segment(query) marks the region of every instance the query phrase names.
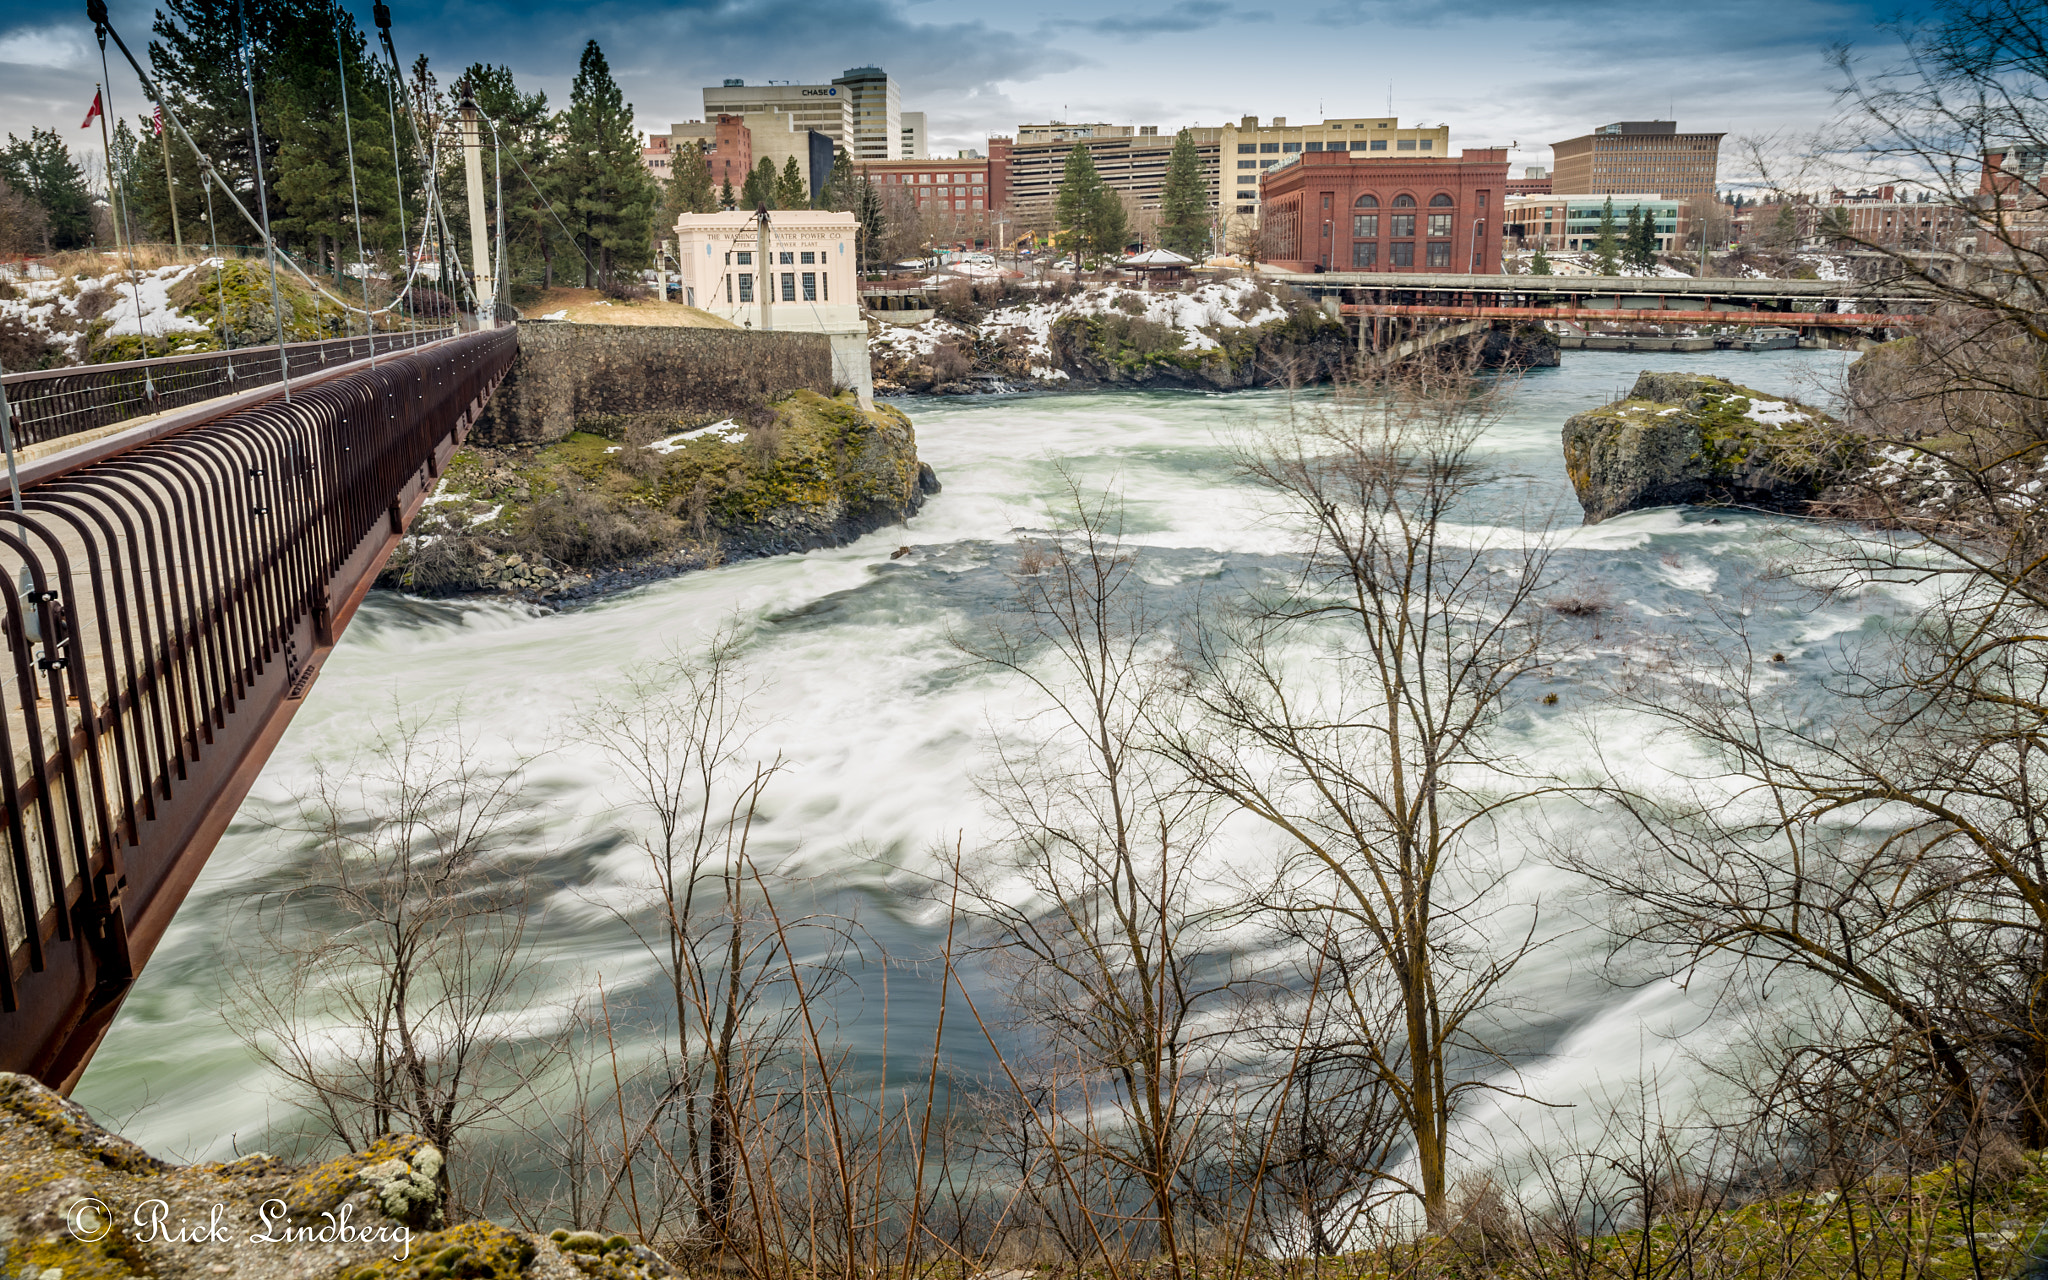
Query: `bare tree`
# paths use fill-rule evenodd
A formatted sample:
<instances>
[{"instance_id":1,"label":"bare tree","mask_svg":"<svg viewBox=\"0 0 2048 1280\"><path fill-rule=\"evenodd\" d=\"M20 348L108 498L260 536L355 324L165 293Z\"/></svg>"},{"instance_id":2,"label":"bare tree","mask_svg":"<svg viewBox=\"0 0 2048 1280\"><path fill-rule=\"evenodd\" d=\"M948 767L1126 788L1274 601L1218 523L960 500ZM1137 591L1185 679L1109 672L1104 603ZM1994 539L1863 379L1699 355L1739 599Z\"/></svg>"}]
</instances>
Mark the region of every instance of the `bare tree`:
<instances>
[{"instance_id":1,"label":"bare tree","mask_svg":"<svg viewBox=\"0 0 2048 1280\"><path fill-rule=\"evenodd\" d=\"M985 926L984 952L1036 1054L1015 1084L1012 1136L1040 1157L1026 1177L1046 1226L1077 1252L1118 1257L1156 1248L1177 1277L1190 1244L1191 1184L1223 1063L1224 1014L1237 981L1216 926L1231 902L1206 890L1215 801L1145 748L1146 726L1165 688L1161 627L1146 607L1134 553L1120 541L1121 509L1112 495L1091 496L1068 478L1062 528L1030 542L1019 559L1014 610L985 633L957 642L977 662L1021 679L1038 695L1035 715L995 736L995 764L982 790L1009 837L997 857L964 880L973 909Z\"/></svg>"},{"instance_id":2,"label":"bare tree","mask_svg":"<svg viewBox=\"0 0 2048 1280\"><path fill-rule=\"evenodd\" d=\"M1269 825L1282 840L1281 860L1259 904L1282 917L1303 917L1355 966L1325 1042L1382 1081L1402 1124L1416 1172L1402 1180L1436 1229L1449 1221L1451 1119L1462 1099L1502 1065L1487 1022L1500 1014L1500 984L1531 946L1535 921L1503 931L1503 825L1509 812L1550 785L1500 748L1494 730L1521 680L1549 664L1540 594L1548 588L1548 543L1539 530L1474 543L1470 527L1453 527L1485 479L1472 450L1498 411L1500 387L1483 387L1462 371L1426 369L1318 410L1298 409L1284 430L1242 456L1244 474L1272 494L1303 536L1302 569L1287 587L1200 636L1190 657L1189 715L1169 732L1164 749L1201 785Z\"/></svg>"},{"instance_id":3,"label":"bare tree","mask_svg":"<svg viewBox=\"0 0 2048 1280\"><path fill-rule=\"evenodd\" d=\"M401 716L367 754L340 767L322 766L279 835L298 840L305 854L288 887L261 895L249 905L249 940L230 976L229 1024L258 1057L298 1087L300 1103L329 1135L355 1150L391 1133L417 1133L448 1153L472 1131L498 1123L522 1099L554 1050L543 1036L507 1030L512 1015L528 1007L538 983L528 936L527 877L503 857L522 817L518 770L502 771L484 762L461 726L431 735L424 724Z\"/></svg>"}]
</instances>

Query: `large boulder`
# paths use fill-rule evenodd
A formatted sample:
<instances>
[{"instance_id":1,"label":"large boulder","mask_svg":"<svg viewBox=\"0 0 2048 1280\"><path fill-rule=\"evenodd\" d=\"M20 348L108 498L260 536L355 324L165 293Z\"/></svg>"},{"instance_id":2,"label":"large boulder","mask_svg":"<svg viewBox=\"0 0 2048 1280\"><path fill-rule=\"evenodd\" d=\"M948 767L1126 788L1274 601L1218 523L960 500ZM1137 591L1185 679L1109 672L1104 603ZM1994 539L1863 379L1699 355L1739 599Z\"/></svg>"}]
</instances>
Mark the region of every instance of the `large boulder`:
<instances>
[{"instance_id":1,"label":"large boulder","mask_svg":"<svg viewBox=\"0 0 2048 1280\"><path fill-rule=\"evenodd\" d=\"M1735 504L1779 510L1802 510L1864 465L1865 448L1835 418L1820 410L1707 375L1643 372L1625 399L1572 417L1562 429L1566 465L1589 524L1636 509L1677 504Z\"/></svg>"}]
</instances>

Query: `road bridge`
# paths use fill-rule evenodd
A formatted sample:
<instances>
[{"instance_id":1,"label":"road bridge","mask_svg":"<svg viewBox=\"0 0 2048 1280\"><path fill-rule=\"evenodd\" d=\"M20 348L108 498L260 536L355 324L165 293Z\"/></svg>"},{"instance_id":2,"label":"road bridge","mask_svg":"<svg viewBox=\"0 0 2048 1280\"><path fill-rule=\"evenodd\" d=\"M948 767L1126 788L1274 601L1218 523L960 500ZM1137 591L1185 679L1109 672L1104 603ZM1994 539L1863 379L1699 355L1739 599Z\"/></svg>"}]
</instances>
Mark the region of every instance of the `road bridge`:
<instances>
[{"instance_id":1,"label":"road bridge","mask_svg":"<svg viewBox=\"0 0 2048 1280\"><path fill-rule=\"evenodd\" d=\"M0 505L0 940L0 1066L69 1089L79 1075L336 641L517 354L514 328L457 335L317 349L303 346L9 376L4 389L21 410L20 506Z\"/></svg>"},{"instance_id":2,"label":"road bridge","mask_svg":"<svg viewBox=\"0 0 2048 1280\"><path fill-rule=\"evenodd\" d=\"M1320 298L1334 313L1357 320L1361 346L1382 349L1391 341L1409 340L1425 320L1622 324L1764 326L1877 332L1912 328L1926 323L1934 296L1926 287L1901 278L1872 282L1741 278L1494 275L1382 272L1275 273L1269 277ZM1407 320L1406 326L1379 326L1379 320Z\"/></svg>"}]
</instances>

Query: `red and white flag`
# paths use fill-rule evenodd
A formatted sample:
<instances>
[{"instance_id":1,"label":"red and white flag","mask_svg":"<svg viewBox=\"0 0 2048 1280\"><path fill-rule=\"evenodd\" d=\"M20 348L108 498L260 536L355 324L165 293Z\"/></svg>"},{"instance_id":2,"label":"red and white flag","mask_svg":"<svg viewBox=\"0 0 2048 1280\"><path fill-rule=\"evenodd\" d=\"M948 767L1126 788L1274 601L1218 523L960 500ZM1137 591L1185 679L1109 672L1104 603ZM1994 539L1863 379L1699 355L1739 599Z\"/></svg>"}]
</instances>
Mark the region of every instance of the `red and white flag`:
<instances>
[{"instance_id":1,"label":"red and white flag","mask_svg":"<svg viewBox=\"0 0 2048 1280\"><path fill-rule=\"evenodd\" d=\"M160 136L163 132L163 120L162 109L159 104L154 110L153 121L153 130L154 134Z\"/></svg>"},{"instance_id":2,"label":"red and white flag","mask_svg":"<svg viewBox=\"0 0 2048 1280\"><path fill-rule=\"evenodd\" d=\"M85 128L90 127L94 121L100 117L102 113L101 93L97 91L88 113L80 127Z\"/></svg>"}]
</instances>

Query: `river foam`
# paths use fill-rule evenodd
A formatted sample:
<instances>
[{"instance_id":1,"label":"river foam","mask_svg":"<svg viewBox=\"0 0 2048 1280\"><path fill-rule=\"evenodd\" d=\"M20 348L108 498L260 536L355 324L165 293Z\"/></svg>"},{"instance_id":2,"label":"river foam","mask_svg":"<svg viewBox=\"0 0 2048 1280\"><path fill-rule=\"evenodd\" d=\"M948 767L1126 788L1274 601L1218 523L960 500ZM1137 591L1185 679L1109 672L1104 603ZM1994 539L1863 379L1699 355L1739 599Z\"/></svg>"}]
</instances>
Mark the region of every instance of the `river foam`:
<instances>
[{"instance_id":1,"label":"river foam","mask_svg":"<svg viewBox=\"0 0 2048 1280\"><path fill-rule=\"evenodd\" d=\"M638 859L617 831L618 780L567 732L579 705L621 688L629 672L738 623L761 684L759 751L788 761L767 803L763 849L862 919L881 944L909 956L933 947L934 913L914 889L937 870L942 850L990 836L973 784L991 733L1031 714L1024 689L963 667L950 641L980 625L1007 599L1017 540L1054 524L1068 485L1121 492L1128 540L1141 549L1140 575L1168 606L1239 587L1284 567L1292 536L1255 490L1232 476L1231 445L1288 413L1288 392L1130 392L932 400L905 404L945 489L911 520L844 547L702 571L560 614L496 602L426 602L376 592L348 630L155 955L76 1093L79 1100L155 1151L199 1160L277 1143L291 1115L279 1089L217 1013L238 911L259 894L291 883L304 852L275 828L322 761L339 767L405 714L450 734L460 722L480 759L525 771L527 803L543 827L507 854L532 866L547 888L535 936L547 968L546 997L525 1014L529 1030L543 1029L598 980L629 997L652 970L621 917L643 900ZM1695 762L1643 719L1589 703L1602 664L1622 659L1654 629L1705 623L1736 608L1764 565L1796 550L1800 523L1765 515L1680 509L1638 512L1583 530L1562 467L1558 434L1565 417L1609 400L1633 381L1644 356L1574 351L1562 368L1527 374L1481 451L1499 474L1490 494L1498 513L1468 527L1473 542L1521 537L1529 511L1554 519L1567 586L1602 590L1617 604L1584 652L1550 676L1506 726L1514 749L1535 760L1583 753L1589 724L1608 755L1643 770L1684 772ZM1545 1102L1583 1102L1673 1075L1685 1049L1720 1036L1701 997L1667 984L1620 990L1597 975L1598 923L1571 914L1585 894L1565 873L1534 859L1517 873L1519 895L1546 905L1544 930L1566 936L1515 976L1521 1004L1544 1011L1522 1031L1517 1080ZM1835 353L1775 352L1664 358L1774 393L1819 401L1846 361ZM1769 642L1793 649L1849 638L1904 602L1875 589L1811 609L1761 605L1752 620ZM930 1030L929 988L908 977L893 995L891 1034L912 1045ZM1474 1139L1546 1124L1537 1105L1495 1100L1465 1118ZM873 995L843 1025L878 1016Z\"/></svg>"}]
</instances>

